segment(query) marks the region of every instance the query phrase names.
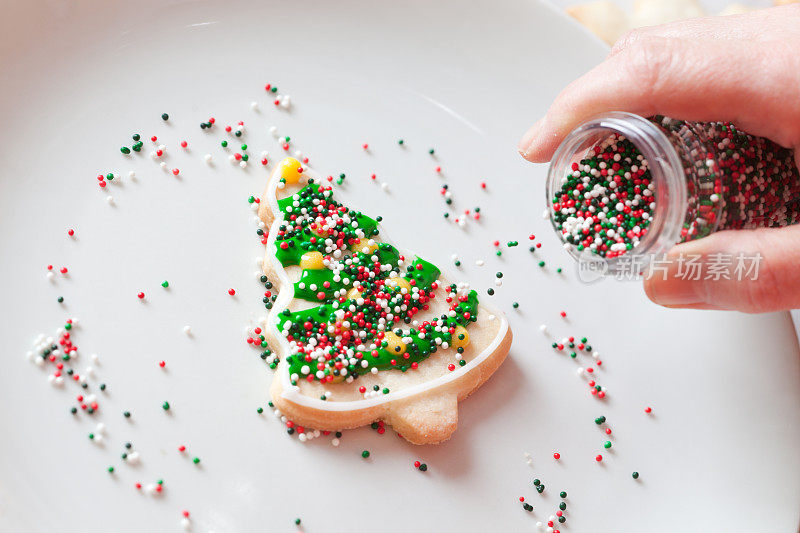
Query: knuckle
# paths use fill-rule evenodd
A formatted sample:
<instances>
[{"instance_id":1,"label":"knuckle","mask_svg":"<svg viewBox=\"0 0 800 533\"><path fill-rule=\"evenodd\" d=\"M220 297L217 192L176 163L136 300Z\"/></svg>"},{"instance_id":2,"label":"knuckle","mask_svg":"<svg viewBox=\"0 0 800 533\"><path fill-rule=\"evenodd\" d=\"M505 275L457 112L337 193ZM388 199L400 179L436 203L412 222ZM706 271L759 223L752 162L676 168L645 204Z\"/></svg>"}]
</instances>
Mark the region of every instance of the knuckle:
<instances>
[{"instance_id":1,"label":"knuckle","mask_svg":"<svg viewBox=\"0 0 800 533\"><path fill-rule=\"evenodd\" d=\"M759 313L777 310L775 309L780 300L781 289L779 280L774 270L767 265L763 265L756 280L750 280L740 283L743 297L741 302L743 307L739 310L749 313Z\"/></svg>"},{"instance_id":2,"label":"knuckle","mask_svg":"<svg viewBox=\"0 0 800 533\"><path fill-rule=\"evenodd\" d=\"M667 84L676 61L679 60L680 52L678 43L674 40L666 38L641 40L626 50L624 60L624 67L630 79L639 86L644 93L652 95L659 93L662 86Z\"/></svg>"},{"instance_id":3,"label":"knuckle","mask_svg":"<svg viewBox=\"0 0 800 533\"><path fill-rule=\"evenodd\" d=\"M626 32L615 42L611 49L610 56L614 56L623 51L640 42L644 39L646 33L647 32L640 28L633 29Z\"/></svg>"}]
</instances>

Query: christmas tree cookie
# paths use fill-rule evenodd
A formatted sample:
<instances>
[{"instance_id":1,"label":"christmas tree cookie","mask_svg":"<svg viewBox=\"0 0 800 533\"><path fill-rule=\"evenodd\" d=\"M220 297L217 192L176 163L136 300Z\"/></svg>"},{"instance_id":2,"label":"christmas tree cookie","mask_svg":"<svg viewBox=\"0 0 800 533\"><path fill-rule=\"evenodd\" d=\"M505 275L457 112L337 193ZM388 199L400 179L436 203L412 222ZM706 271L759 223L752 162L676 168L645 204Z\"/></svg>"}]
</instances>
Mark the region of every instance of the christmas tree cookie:
<instances>
[{"instance_id":1,"label":"christmas tree cookie","mask_svg":"<svg viewBox=\"0 0 800 533\"><path fill-rule=\"evenodd\" d=\"M259 215L269 229L263 270L279 293L265 326L266 337L279 361L270 391L275 406L298 425L321 430L340 430L384 420L406 439L415 444L437 443L448 439L457 427L458 402L468 396L490 377L506 357L513 339L504 315L488 308L469 287L443 278L437 266L385 241L377 220L336 202L329 184L316 178L295 159L285 158L272 173L260 204Z\"/></svg>"}]
</instances>

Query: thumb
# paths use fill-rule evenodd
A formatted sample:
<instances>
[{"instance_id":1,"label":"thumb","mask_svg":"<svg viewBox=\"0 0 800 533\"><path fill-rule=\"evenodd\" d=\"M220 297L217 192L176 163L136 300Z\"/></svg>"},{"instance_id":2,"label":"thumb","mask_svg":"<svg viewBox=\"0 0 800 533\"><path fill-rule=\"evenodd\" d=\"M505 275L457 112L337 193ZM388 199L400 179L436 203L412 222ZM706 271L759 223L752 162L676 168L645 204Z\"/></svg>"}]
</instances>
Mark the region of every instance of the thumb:
<instances>
[{"instance_id":1,"label":"thumb","mask_svg":"<svg viewBox=\"0 0 800 533\"><path fill-rule=\"evenodd\" d=\"M668 307L699 309L737 310L749 313L757 313L800 308L800 225L777 229L723 231L701 239L675 246L664 258L655 258L645 276L644 287L646 294L653 302Z\"/></svg>"}]
</instances>

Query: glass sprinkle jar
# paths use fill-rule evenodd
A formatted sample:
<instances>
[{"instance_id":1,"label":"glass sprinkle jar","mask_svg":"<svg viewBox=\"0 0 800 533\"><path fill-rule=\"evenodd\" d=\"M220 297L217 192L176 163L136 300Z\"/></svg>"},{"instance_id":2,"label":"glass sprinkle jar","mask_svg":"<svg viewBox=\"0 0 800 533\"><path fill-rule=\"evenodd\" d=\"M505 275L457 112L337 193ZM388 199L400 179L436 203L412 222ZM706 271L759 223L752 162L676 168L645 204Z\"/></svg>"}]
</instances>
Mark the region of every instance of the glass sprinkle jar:
<instances>
[{"instance_id":1,"label":"glass sprinkle jar","mask_svg":"<svg viewBox=\"0 0 800 533\"><path fill-rule=\"evenodd\" d=\"M659 116L648 118L625 112L611 112L582 123L567 136L556 151L547 178L547 212L566 249L576 260L603 259L608 266L607 273L616 273L623 267L623 258L638 257L644 266L651 258L665 253L676 244L704 237L716 231L784 226L800 222L800 175L793 152L769 140L744 133L731 124L719 122L703 123L682 121Z\"/></svg>"}]
</instances>

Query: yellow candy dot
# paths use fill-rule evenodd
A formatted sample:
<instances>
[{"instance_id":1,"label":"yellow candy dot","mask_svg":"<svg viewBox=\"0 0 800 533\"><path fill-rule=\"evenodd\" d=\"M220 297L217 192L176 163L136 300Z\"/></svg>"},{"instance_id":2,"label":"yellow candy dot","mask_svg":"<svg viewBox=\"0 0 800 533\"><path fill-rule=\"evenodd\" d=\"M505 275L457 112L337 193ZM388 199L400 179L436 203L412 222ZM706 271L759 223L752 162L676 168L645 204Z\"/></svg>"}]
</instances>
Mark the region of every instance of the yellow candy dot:
<instances>
[{"instance_id":1,"label":"yellow candy dot","mask_svg":"<svg viewBox=\"0 0 800 533\"><path fill-rule=\"evenodd\" d=\"M312 251L302 254L300 261L300 265L301 269L316 270L324 269L323 256L319 251Z\"/></svg>"},{"instance_id":2,"label":"yellow candy dot","mask_svg":"<svg viewBox=\"0 0 800 533\"><path fill-rule=\"evenodd\" d=\"M385 285L389 287L394 287L398 289L398 290L402 289L406 289L407 293L411 293L412 289L410 284L406 278L400 277L396 277L394 278L390 278L386 280Z\"/></svg>"},{"instance_id":3,"label":"yellow candy dot","mask_svg":"<svg viewBox=\"0 0 800 533\"><path fill-rule=\"evenodd\" d=\"M469 334L466 328L460 325L457 325L451 339L450 345L455 348L464 348L468 345L470 341Z\"/></svg>"},{"instance_id":4,"label":"yellow candy dot","mask_svg":"<svg viewBox=\"0 0 800 533\"><path fill-rule=\"evenodd\" d=\"M280 162L277 170L281 178L283 178L287 184L295 184L300 180L302 166L299 161L291 157L287 157Z\"/></svg>"},{"instance_id":5,"label":"yellow candy dot","mask_svg":"<svg viewBox=\"0 0 800 533\"><path fill-rule=\"evenodd\" d=\"M402 339L394 333L390 331L386 331L382 340L388 344L385 348L389 353L394 354L402 354L406 352L406 346Z\"/></svg>"},{"instance_id":6,"label":"yellow candy dot","mask_svg":"<svg viewBox=\"0 0 800 533\"><path fill-rule=\"evenodd\" d=\"M346 297L347 299L354 300L360 297L360 292L357 288L353 287L347 292Z\"/></svg>"}]
</instances>

